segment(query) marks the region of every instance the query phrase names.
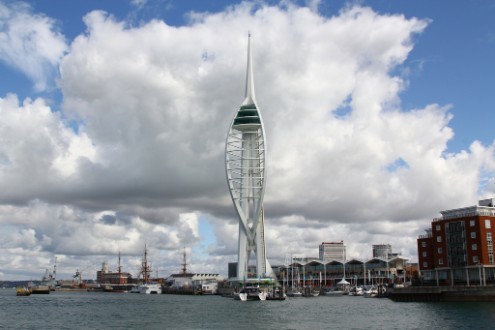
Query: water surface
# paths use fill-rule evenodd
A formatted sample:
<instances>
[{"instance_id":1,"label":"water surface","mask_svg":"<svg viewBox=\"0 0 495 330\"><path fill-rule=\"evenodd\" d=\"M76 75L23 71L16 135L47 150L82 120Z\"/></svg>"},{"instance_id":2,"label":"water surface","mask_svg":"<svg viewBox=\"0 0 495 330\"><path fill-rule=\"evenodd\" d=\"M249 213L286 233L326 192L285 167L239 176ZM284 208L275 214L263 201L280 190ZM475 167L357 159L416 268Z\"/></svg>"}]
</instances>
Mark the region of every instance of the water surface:
<instances>
[{"instance_id":1,"label":"water surface","mask_svg":"<svg viewBox=\"0 0 495 330\"><path fill-rule=\"evenodd\" d=\"M385 299L342 296L334 297L323 296L312 298L290 298L284 301L244 302L218 296L198 296L158 295L76 292L53 292L48 295L32 295L28 297L17 297L13 289L0 289L0 329L7 329L427 329L493 329L495 322L495 303L400 303Z\"/></svg>"}]
</instances>

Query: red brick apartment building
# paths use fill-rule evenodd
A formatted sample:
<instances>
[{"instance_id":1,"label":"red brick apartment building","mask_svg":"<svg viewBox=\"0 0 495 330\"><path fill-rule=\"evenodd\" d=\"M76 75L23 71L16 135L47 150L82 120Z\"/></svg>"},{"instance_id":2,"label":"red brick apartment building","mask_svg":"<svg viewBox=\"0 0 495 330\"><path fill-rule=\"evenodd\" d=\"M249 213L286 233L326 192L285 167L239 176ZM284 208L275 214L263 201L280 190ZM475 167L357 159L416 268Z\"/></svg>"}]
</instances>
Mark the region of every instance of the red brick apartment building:
<instances>
[{"instance_id":1,"label":"red brick apartment building","mask_svg":"<svg viewBox=\"0 0 495 330\"><path fill-rule=\"evenodd\" d=\"M432 221L431 228L426 230L426 235L421 235L417 241L419 267L424 284L441 285L466 285L471 286L478 285L495 284L495 267L493 245L493 238L495 234L495 199L479 200L478 205L456 209L441 211L442 217Z\"/></svg>"}]
</instances>

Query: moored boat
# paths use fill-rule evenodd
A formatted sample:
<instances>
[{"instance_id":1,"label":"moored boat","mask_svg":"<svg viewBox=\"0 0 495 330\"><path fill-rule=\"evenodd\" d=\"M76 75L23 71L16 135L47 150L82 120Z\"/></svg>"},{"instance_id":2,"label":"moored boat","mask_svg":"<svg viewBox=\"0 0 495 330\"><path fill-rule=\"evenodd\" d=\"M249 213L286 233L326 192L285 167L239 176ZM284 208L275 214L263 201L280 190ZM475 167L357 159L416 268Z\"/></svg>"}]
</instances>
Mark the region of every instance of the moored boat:
<instances>
[{"instance_id":1,"label":"moored boat","mask_svg":"<svg viewBox=\"0 0 495 330\"><path fill-rule=\"evenodd\" d=\"M283 290L281 290L277 288L278 289L271 290L267 295L266 300L284 300L286 299L286 295Z\"/></svg>"},{"instance_id":2,"label":"moored boat","mask_svg":"<svg viewBox=\"0 0 495 330\"><path fill-rule=\"evenodd\" d=\"M287 292L287 296L290 297L300 297L304 296L301 294L303 293L298 290L294 288L292 288Z\"/></svg>"},{"instance_id":3,"label":"moored boat","mask_svg":"<svg viewBox=\"0 0 495 330\"><path fill-rule=\"evenodd\" d=\"M239 291L240 292L234 294L234 300L249 301L255 300L259 300L263 301L267 300L267 294L265 291L261 291L259 287L260 286L247 286L243 288Z\"/></svg>"},{"instance_id":4,"label":"moored boat","mask_svg":"<svg viewBox=\"0 0 495 330\"><path fill-rule=\"evenodd\" d=\"M304 291L302 295L302 296L307 297L316 297L320 295L320 290L310 287L306 287L305 289L304 287Z\"/></svg>"},{"instance_id":5,"label":"moored boat","mask_svg":"<svg viewBox=\"0 0 495 330\"><path fill-rule=\"evenodd\" d=\"M32 294L49 294L50 292L55 290L56 283L55 279L56 275L56 256L55 258L55 264L52 272L48 269L45 270L45 273L40 282L39 281L37 285L32 285L32 283L29 284L29 288Z\"/></svg>"},{"instance_id":6,"label":"moored boat","mask_svg":"<svg viewBox=\"0 0 495 330\"><path fill-rule=\"evenodd\" d=\"M158 283L151 282L149 283L143 283L138 286L139 293L148 294L161 294L162 292L162 288L160 284Z\"/></svg>"},{"instance_id":7,"label":"moored boat","mask_svg":"<svg viewBox=\"0 0 495 330\"><path fill-rule=\"evenodd\" d=\"M46 285L37 285L32 287L31 288L31 293L34 294L49 294L51 290L50 291L50 287Z\"/></svg>"},{"instance_id":8,"label":"moored boat","mask_svg":"<svg viewBox=\"0 0 495 330\"><path fill-rule=\"evenodd\" d=\"M338 287L333 287L335 288L331 288L325 291L324 294L326 296L341 296L345 294L345 291Z\"/></svg>"},{"instance_id":9,"label":"moored boat","mask_svg":"<svg viewBox=\"0 0 495 330\"><path fill-rule=\"evenodd\" d=\"M17 287L16 290L16 295L19 296L29 296L31 295L31 291L30 288L26 287Z\"/></svg>"},{"instance_id":10,"label":"moored boat","mask_svg":"<svg viewBox=\"0 0 495 330\"><path fill-rule=\"evenodd\" d=\"M363 296L364 292L364 291L363 287L359 286L355 286L351 288L350 289L348 295L351 296Z\"/></svg>"},{"instance_id":11,"label":"moored boat","mask_svg":"<svg viewBox=\"0 0 495 330\"><path fill-rule=\"evenodd\" d=\"M363 297L368 298L373 298L378 297L378 288L376 286L372 286L365 290L363 296Z\"/></svg>"}]
</instances>

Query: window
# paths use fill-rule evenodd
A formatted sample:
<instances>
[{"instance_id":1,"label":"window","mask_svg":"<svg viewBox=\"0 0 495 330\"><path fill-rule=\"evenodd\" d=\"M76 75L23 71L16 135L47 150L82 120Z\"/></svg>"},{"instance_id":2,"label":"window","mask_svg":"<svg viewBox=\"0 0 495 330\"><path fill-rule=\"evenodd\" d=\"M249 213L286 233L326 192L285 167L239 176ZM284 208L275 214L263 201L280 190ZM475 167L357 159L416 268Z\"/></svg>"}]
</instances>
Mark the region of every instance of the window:
<instances>
[{"instance_id":1,"label":"window","mask_svg":"<svg viewBox=\"0 0 495 330\"><path fill-rule=\"evenodd\" d=\"M440 225L436 225L436 230L439 231L441 230L441 226Z\"/></svg>"},{"instance_id":2,"label":"window","mask_svg":"<svg viewBox=\"0 0 495 330\"><path fill-rule=\"evenodd\" d=\"M478 263L479 261L478 256L473 256L472 261L473 259L473 263Z\"/></svg>"},{"instance_id":3,"label":"window","mask_svg":"<svg viewBox=\"0 0 495 330\"><path fill-rule=\"evenodd\" d=\"M428 266L428 262L423 262L423 268L427 268Z\"/></svg>"},{"instance_id":4,"label":"window","mask_svg":"<svg viewBox=\"0 0 495 330\"><path fill-rule=\"evenodd\" d=\"M421 246L424 247L426 247L427 246L426 241L422 241L424 242L421 242Z\"/></svg>"},{"instance_id":5,"label":"window","mask_svg":"<svg viewBox=\"0 0 495 330\"><path fill-rule=\"evenodd\" d=\"M472 244L472 250L475 251L477 250L477 244Z\"/></svg>"},{"instance_id":6,"label":"window","mask_svg":"<svg viewBox=\"0 0 495 330\"><path fill-rule=\"evenodd\" d=\"M440 246L438 249L438 254L442 254L443 252L443 250Z\"/></svg>"},{"instance_id":7,"label":"window","mask_svg":"<svg viewBox=\"0 0 495 330\"><path fill-rule=\"evenodd\" d=\"M485 219L485 227L486 229L490 229L491 227L491 223L490 219Z\"/></svg>"},{"instance_id":8,"label":"window","mask_svg":"<svg viewBox=\"0 0 495 330\"><path fill-rule=\"evenodd\" d=\"M495 260L494 259L493 243L492 238L492 234L489 232L487 232L486 235L486 239L488 254L488 258L489 264L493 265Z\"/></svg>"},{"instance_id":9,"label":"window","mask_svg":"<svg viewBox=\"0 0 495 330\"><path fill-rule=\"evenodd\" d=\"M443 265L443 258L441 258L439 259L438 260L439 265Z\"/></svg>"},{"instance_id":10,"label":"window","mask_svg":"<svg viewBox=\"0 0 495 330\"><path fill-rule=\"evenodd\" d=\"M470 226L473 227L475 226L475 220L470 220Z\"/></svg>"},{"instance_id":11,"label":"window","mask_svg":"<svg viewBox=\"0 0 495 330\"><path fill-rule=\"evenodd\" d=\"M470 246L466 244L466 239L469 238L469 232L466 227L467 222L463 220L459 220L457 221L453 221L445 224L445 236L442 235L445 242L445 247L446 249L445 254L447 258L445 263L450 267L456 268L459 267L465 267L470 260L467 255L468 249L470 252ZM437 247L444 246L443 243L437 243Z\"/></svg>"},{"instance_id":12,"label":"window","mask_svg":"<svg viewBox=\"0 0 495 330\"><path fill-rule=\"evenodd\" d=\"M442 242L442 237L441 236L437 236L437 242L440 242L438 243Z\"/></svg>"},{"instance_id":13,"label":"window","mask_svg":"<svg viewBox=\"0 0 495 330\"><path fill-rule=\"evenodd\" d=\"M425 251L422 252L422 257L427 257L427 252Z\"/></svg>"},{"instance_id":14,"label":"window","mask_svg":"<svg viewBox=\"0 0 495 330\"><path fill-rule=\"evenodd\" d=\"M471 238L476 238L476 232L471 232Z\"/></svg>"}]
</instances>

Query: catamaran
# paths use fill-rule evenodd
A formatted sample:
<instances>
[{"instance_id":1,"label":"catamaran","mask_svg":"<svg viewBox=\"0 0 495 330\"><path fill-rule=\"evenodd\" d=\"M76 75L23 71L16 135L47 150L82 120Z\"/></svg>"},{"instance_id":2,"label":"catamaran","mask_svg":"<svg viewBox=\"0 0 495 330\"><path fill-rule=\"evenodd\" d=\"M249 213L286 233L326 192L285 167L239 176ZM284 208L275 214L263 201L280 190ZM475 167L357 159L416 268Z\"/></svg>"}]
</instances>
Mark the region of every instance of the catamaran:
<instances>
[{"instance_id":1,"label":"catamaran","mask_svg":"<svg viewBox=\"0 0 495 330\"><path fill-rule=\"evenodd\" d=\"M234 300L248 301L251 300L258 300L265 301L267 298L267 292L263 291L260 290L259 286L252 285L248 285L241 289L238 293L234 294Z\"/></svg>"}]
</instances>

